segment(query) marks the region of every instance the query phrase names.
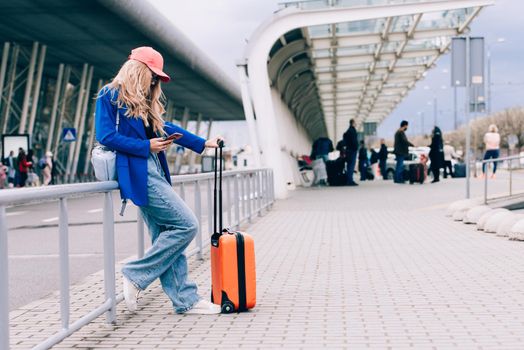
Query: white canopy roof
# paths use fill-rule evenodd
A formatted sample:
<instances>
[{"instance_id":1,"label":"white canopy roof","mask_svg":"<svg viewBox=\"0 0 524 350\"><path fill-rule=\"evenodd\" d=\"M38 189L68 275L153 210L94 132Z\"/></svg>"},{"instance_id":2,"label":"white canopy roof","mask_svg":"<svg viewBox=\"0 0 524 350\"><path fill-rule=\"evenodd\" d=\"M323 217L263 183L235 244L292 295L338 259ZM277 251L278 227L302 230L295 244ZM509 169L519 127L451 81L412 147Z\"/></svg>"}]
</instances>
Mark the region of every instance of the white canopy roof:
<instances>
[{"instance_id":1,"label":"white canopy roof","mask_svg":"<svg viewBox=\"0 0 524 350\"><path fill-rule=\"evenodd\" d=\"M462 35L483 7L479 6L434 12L423 12L402 16L388 16L387 10L382 18L305 27L285 35L273 46L269 66L270 78L280 91L283 97L313 138L328 134L334 140L340 139L352 117L360 124L367 122L379 123L387 117L415 84L435 63L438 58L449 50L452 36ZM393 1L379 0L316 0L283 3L282 7L297 7L304 11L326 7L358 7L391 4L429 2L418 0Z\"/></svg>"}]
</instances>

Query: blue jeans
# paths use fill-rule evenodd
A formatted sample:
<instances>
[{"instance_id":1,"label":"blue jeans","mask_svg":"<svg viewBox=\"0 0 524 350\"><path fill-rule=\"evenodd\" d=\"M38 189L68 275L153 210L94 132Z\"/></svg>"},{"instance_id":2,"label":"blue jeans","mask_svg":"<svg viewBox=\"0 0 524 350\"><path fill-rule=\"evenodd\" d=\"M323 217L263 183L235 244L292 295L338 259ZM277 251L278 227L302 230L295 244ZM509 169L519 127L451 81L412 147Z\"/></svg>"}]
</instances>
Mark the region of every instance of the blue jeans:
<instances>
[{"instance_id":1,"label":"blue jeans","mask_svg":"<svg viewBox=\"0 0 524 350\"><path fill-rule=\"evenodd\" d=\"M404 169L404 156L396 155L396 162L395 175L394 179L395 183L404 183L403 175Z\"/></svg>"},{"instance_id":2,"label":"blue jeans","mask_svg":"<svg viewBox=\"0 0 524 350\"><path fill-rule=\"evenodd\" d=\"M143 258L127 263L122 269L122 273L139 289L144 290L155 280L159 277L164 291L171 300L176 313L183 313L191 308L200 298L197 293L197 288L196 284L188 280L188 266L184 251L198 232L198 222L194 214L166 180L156 154L150 154L148 161L148 198L149 204L140 208L141 215L148 227L152 242L152 246L146 253Z\"/></svg>"},{"instance_id":3,"label":"blue jeans","mask_svg":"<svg viewBox=\"0 0 524 350\"><path fill-rule=\"evenodd\" d=\"M387 178L387 173L386 162L385 160L381 160L379 163L380 172L383 179L386 180Z\"/></svg>"},{"instance_id":4,"label":"blue jeans","mask_svg":"<svg viewBox=\"0 0 524 350\"><path fill-rule=\"evenodd\" d=\"M360 176L360 180L363 181L367 180L368 164L367 162L359 161L359 168Z\"/></svg>"},{"instance_id":5,"label":"blue jeans","mask_svg":"<svg viewBox=\"0 0 524 350\"><path fill-rule=\"evenodd\" d=\"M499 151L498 149L494 149L492 150L488 150L486 151L483 159L485 160L490 159L495 159L499 158ZM497 169L497 162L493 162L493 174L495 174ZM484 174L486 173L486 169L487 163L484 163L483 166L483 170L482 170Z\"/></svg>"},{"instance_id":6,"label":"blue jeans","mask_svg":"<svg viewBox=\"0 0 524 350\"><path fill-rule=\"evenodd\" d=\"M353 178L355 166L356 165L357 151L348 151L347 154L347 181L348 184L354 183L354 179Z\"/></svg>"}]
</instances>

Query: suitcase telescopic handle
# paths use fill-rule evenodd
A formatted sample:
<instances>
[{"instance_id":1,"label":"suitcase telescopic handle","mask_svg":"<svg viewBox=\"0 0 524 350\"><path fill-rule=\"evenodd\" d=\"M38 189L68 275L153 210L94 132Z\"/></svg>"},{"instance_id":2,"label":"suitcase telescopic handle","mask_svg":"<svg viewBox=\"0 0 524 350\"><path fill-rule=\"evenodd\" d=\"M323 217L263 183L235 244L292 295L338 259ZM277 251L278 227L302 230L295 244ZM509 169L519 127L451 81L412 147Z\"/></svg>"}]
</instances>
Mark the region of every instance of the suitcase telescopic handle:
<instances>
[{"instance_id":1,"label":"suitcase telescopic handle","mask_svg":"<svg viewBox=\"0 0 524 350\"><path fill-rule=\"evenodd\" d=\"M219 148L215 148L214 171L214 205L213 209L214 227L214 233L220 233L223 228L222 201L222 153L224 145L223 140L219 140L218 143ZM218 208L217 207L217 181L218 183ZM219 226L217 226L217 216L219 216ZM219 210L217 214L217 209Z\"/></svg>"}]
</instances>

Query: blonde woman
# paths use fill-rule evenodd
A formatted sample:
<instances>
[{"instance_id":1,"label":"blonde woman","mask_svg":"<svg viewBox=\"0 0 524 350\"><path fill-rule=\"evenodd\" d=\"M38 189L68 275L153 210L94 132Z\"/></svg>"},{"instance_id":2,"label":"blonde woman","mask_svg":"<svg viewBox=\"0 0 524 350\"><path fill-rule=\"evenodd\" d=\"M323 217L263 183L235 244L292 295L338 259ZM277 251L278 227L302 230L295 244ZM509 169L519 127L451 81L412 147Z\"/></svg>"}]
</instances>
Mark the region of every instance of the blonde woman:
<instances>
[{"instance_id":1,"label":"blonde woman","mask_svg":"<svg viewBox=\"0 0 524 350\"><path fill-rule=\"evenodd\" d=\"M98 95L96 107L96 137L99 142L117 152L116 163L118 180L122 198L131 200L138 206L151 235L152 246L142 258L128 263L122 268L125 303L128 309L133 312L137 310L139 293L144 290L156 279L160 278L163 289L170 299L176 312L182 314L213 314L220 313L220 307L201 298L197 293L197 285L188 280L188 268L186 258L183 253L198 231L198 223L194 214L174 190L170 182L170 176L165 154L166 149L172 141L163 137L177 133L177 143L200 154L207 147L218 147L219 137L207 141L175 125L163 120L164 109L161 82L167 82L171 79L163 70L163 59L160 53L149 47L140 47L132 50L131 54L111 83L102 88Z\"/></svg>"},{"instance_id":2,"label":"blonde woman","mask_svg":"<svg viewBox=\"0 0 524 350\"><path fill-rule=\"evenodd\" d=\"M495 159L499 158L500 152L500 134L498 133L498 129L496 125L492 124L488 127L488 132L484 136L484 140L486 151L483 160L491 159ZM495 178L495 174L497 169L497 162L493 162L493 172L490 178ZM482 171L483 171L482 177L487 176L486 169L487 164L484 162Z\"/></svg>"}]
</instances>

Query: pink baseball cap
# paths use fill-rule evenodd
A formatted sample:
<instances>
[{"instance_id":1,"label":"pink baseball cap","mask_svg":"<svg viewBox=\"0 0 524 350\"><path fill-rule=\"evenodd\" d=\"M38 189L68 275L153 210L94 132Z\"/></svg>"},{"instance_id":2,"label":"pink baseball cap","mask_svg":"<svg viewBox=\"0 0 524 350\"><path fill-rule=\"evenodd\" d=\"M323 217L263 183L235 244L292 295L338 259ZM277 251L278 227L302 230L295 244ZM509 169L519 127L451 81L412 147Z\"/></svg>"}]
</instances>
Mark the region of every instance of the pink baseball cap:
<instances>
[{"instance_id":1,"label":"pink baseball cap","mask_svg":"<svg viewBox=\"0 0 524 350\"><path fill-rule=\"evenodd\" d=\"M136 60L143 63L147 65L150 70L159 76L160 80L166 83L170 81L170 77L165 73L163 71L163 67L164 61L162 55L151 47L147 47L139 47L132 50L130 56L129 54L129 59Z\"/></svg>"}]
</instances>

